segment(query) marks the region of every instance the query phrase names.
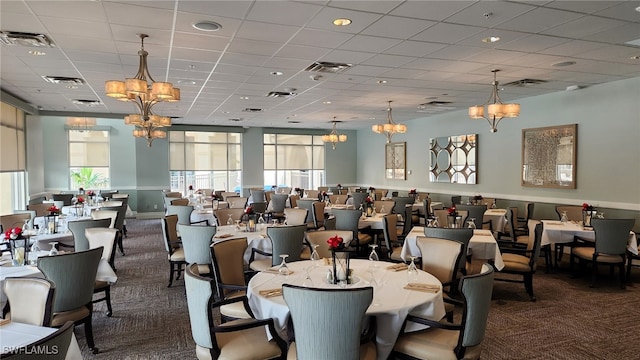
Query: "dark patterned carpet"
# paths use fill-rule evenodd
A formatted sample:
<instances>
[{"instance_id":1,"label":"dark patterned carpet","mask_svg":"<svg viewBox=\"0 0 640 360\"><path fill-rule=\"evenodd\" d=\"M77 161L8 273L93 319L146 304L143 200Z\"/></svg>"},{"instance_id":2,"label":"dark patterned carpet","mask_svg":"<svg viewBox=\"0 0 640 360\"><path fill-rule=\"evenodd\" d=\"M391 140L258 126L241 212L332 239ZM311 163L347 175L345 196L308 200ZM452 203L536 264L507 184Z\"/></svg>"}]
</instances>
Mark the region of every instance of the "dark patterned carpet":
<instances>
[{"instance_id":1,"label":"dark patterned carpet","mask_svg":"<svg viewBox=\"0 0 640 360\"><path fill-rule=\"evenodd\" d=\"M530 302L522 284L496 282L487 332L483 345L482 359L635 359L640 358L635 347L640 333L640 315L638 311L640 295L640 269L633 268L632 282L622 291L617 284L617 276L609 277L608 269L602 267L596 288L589 288L590 275L573 279L565 269L551 275L540 271L535 275L534 284L537 302ZM174 286L168 289L168 263L163 244L159 220L128 220L129 237L125 239L125 256L116 255L119 280L112 288L113 318L106 317L104 303L96 304L93 317L95 342L101 353L94 355L87 350L83 326L78 326L75 331L85 359L195 359L195 347L191 335L183 280L174 281Z\"/></svg>"}]
</instances>

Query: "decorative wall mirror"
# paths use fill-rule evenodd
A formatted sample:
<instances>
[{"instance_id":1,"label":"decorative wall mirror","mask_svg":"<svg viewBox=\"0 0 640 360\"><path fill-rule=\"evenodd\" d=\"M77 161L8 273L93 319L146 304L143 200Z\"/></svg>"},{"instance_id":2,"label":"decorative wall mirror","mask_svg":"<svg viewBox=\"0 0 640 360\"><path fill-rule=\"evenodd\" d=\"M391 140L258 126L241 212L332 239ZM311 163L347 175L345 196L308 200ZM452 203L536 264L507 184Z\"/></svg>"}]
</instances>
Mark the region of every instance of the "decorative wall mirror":
<instances>
[{"instance_id":1,"label":"decorative wall mirror","mask_svg":"<svg viewBox=\"0 0 640 360\"><path fill-rule=\"evenodd\" d=\"M576 155L577 133L577 124L528 129L523 129L522 134L522 186L553 188L576 189Z\"/></svg>"},{"instance_id":2,"label":"decorative wall mirror","mask_svg":"<svg viewBox=\"0 0 640 360\"><path fill-rule=\"evenodd\" d=\"M386 179L406 180L406 142L398 142L396 143L387 143L385 147L385 175Z\"/></svg>"},{"instance_id":3,"label":"decorative wall mirror","mask_svg":"<svg viewBox=\"0 0 640 360\"><path fill-rule=\"evenodd\" d=\"M477 184L477 142L478 138L477 134L467 134L454 136L434 138L430 138L430 171L429 176L431 182L439 182L465 184Z\"/></svg>"}]
</instances>

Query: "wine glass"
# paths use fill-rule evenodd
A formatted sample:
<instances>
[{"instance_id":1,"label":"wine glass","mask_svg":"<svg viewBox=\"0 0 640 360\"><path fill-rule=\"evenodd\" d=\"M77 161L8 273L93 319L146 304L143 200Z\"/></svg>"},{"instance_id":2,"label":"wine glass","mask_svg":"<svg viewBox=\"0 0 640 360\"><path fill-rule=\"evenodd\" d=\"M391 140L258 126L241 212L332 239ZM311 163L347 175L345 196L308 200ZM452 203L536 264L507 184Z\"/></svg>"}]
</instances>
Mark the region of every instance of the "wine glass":
<instances>
[{"instance_id":1,"label":"wine glass","mask_svg":"<svg viewBox=\"0 0 640 360\"><path fill-rule=\"evenodd\" d=\"M604 214L604 212L599 212L598 214L597 212L596 218L599 219L605 219Z\"/></svg>"},{"instance_id":2,"label":"wine glass","mask_svg":"<svg viewBox=\"0 0 640 360\"><path fill-rule=\"evenodd\" d=\"M280 256L282 259L282 261L278 269L279 274L284 275L286 279L287 278L291 272L286 263L286 258L290 255L286 254L281 254Z\"/></svg>"},{"instance_id":3,"label":"wine glass","mask_svg":"<svg viewBox=\"0 0 640 360\"><path fill-rule=\"evenodd\" d=\"M56 245L59 243L57 242L50 242L51 248L49 252L49 256L53 256L58 255L58 251L56 247Z\"/></svg>"},{"instance_id":4,"label":"wine glass","mask_svg":"<svg viewBox=\"0 0 640 360\"><path fill-rule=\"evenodd\" d=\"M313 281L310 276L310 273L313 268L313 265L303 268L306 274L306 276L302 284L303 287L313 287L314 285Z\"/></svg>"},{"instance_id":5,"label":"wine glass","mask_svg":"<svg viewBox=\"0 0 640 360\"><path fill-rule=\"evenodd\" d=\"M310 256L310 259L315 267L319 266L320 256L317 250L317 248L320 246L317 244L315 244L314 243L312 252Z\"/></svg>"},{"instance_id":6,"label":"wine glass","mask_svg":"<svg viewBox=\"0 0 640 360\"><path fill-rule=\"evenodd\" d=\"M471 229L476 229L475 218L471 218L471 219L467 221L468 225L467 227Z\"/></svg>"},{"instance_id":7,"label":"wine glass","mask_svg":"<svg viewBox=\"0 0 640 360\"><path fill-rule=\"evenodd\" d=\"M231 214L229 214L227 221L227 225L233 225L234 223L233 219Z\"/></svg>"},{"instance_id":8,"label":"wine glass","mask_svg":"<svg viewBox=\"0 0 640 360\"><path fill-rule=\"evenodd\" d=\"M383 204L380 209L380 213L383 214L387 213L386 212L385 206Z\"/></svg>"},{"instance_id":9,"label":"wine glass","mask_svg":"<svg viewBox=\"0 0 640 360\"><path fill-rule=\"evenodd\" d=\"M376 249L378 245L376 244L372 244L368 246L371 247L371 251L368 258L370 262L369 270L371 278L370 284L374 286L376 285L376 281L375 279L377 270L379 263L379 257L376 251Z\"/></svg>"},{"instance_id":10,"label":"wine glass","mask_svg":"<svg viewBox=\"0 0 640 360\"><path fill-rule=\"evenodd\" d=\"M562 211L561 220L561 221L563 224L567 223L568 219L567 213L566 211Z\"/></svg>"},{"instance_id":11,"label":"wine glass","mask_svg":"<svg viewBox=\"0 0 640 360\"><path fill-rule=\"evenodd\" d=\"M418 271L417 267L415 263L416 256L411 256L411 262L408 267L407 270L408 282L414 282L418 280Z\"/></svg>"},{"instance_id":12,"label":"wine glass","mask_svg":"<svg viewBox=\"0 0 640 360\"><path fill-rule=\"evenodd\" d=\"M240 231L241 229L240 224L240 220L235 220L235 225L236 231Z\"/></svg>"}]
</instances>

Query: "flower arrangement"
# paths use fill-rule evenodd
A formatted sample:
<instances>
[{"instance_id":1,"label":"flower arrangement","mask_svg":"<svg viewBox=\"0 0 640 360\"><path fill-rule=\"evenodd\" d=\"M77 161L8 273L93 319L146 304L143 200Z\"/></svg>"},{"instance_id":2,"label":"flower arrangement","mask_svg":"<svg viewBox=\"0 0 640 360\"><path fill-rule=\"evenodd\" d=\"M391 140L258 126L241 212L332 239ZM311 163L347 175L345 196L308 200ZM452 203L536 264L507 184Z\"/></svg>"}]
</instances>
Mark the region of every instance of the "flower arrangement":
<instances>
[{"instance_id":1,"label":"flower arrangement","mask_svg":"<svg viewBox=\"0 0 640 360\"><path fill-rule=\"evenodd\" d=\"M193 191L194 190L193 185L189 185L188 188L189 191Z\"/></svg>"},{"instance_id":2,"label":"flower arrangement","mask_svg":"<svg viewBox=\"0 0 640 360\"><path fill-rule=\"evenodd\" d=\"M217 200L218 198L215 192L213 190L211 193L211 199L213 200Z\"/></svg>"},{"instance_id":3,"label":"flower arrangement","mask_svg":"<svg viewBox=\"0 0 640 360\"><path fill-rule=\"evenodd\" d=\"M22 229L19 227L15 227L7 230L4 234L4 240L17 239L21 238L22 234Z\"/></svg>"},{"instance_id":4,"label":"flower arrangement","mask_svg":"<svg viewBox=\"0 0 640 360\"><path fill-rule=\"evenodd\" d=\"M80 204L84 203L85 200L84 199L82 196L78 196L77 199L76 198L78 204Z\"/></svg>"},{"instance_id":5,"label":"flower arrangement","mask_svg":"<svg viewBox=\"0 0 640 360\"><path fill-rule=\"evenodd\" d=\"M582 206L582 210L585 211L593 211L595 210L593 206L592 205L587 203L583 203Z\"/></svg>"},{"instance_id":6,"label":"flower arrangement","mask_svg":"<svg viewBox=\"0 0 640 360\"><path fill-rule=\"evenodd\" d=\"M454 216L454 217L458 215L457 210L455 206L455 204L454 204L449 208L447 209L448 213L448 216Z\"/></svg>"},{"instance_id":7,"label":"flower arrangement","mask_svg":"<svg viewBox=\"0 0 640 360\"><path fill-rule=\"evenodd\" d=\"M79 188L79 193L84 193L84 188L82 187Z\"/></svg>"},{"instance_id":8,"label":"flower arrangement","mask_svg":"<svg viewBox=\"0 0 640 360\"><path fill-rule=\"evenodd\" d=\"M415 195L417 194L417 190L415 189L411 189L409 192L410 195Z\"/></svg>"},{"instance_id":9,"label":"flower arrangement","mask_svg":"<svg viewBox=\"0 0 640 360\"><path fill-rule=\"evenodd\" d=\"M254 207L250 206L246 208L244 212L246 215L250 215L254 213L253 208Z\"/></svg>"},{"instance_id":10,"label":"flower arrangement","mask_svg":"<svg viewBox=\"0 0 640 360\"><path fill-rule=\"evenodd\" d=\"M334 235L336 236L331 237L327 240L330 250L336 250L343 249L344 247L344 242L343 238L338 236L339 235Z\"/></svg>"},{"instance_id":11,"label":"flower arrangement","mask_svg":"<svg viewBox=\"0 0 640 360\"><path fill-rule=\"evenodd\" d=\"M475 201L479 201L483 200L483 199L482 195L478 195L480 194L473 196L473 200Z\"/></svg>"},{"instance_id":12,"label":"flower arrangement","mask_svg":"<svg viewBox=\"0 0 640 360\"><path fill-rule=\"evenodd\" d=\"M91 190L87 190L85 194L86 195L90 197L91 197L95 196L95 192Z\"/></svg>"},{"instance_id":13,"label":"flower arrangement","mask_svg":"<svg viewBox=\"0 0 640 360\"><path fill-rule=\"evenodd\" d=\"M338 182L337 187L338 189L342 189L342 185L339 183Z\"/></svg>"},{"instance_id":14,"label":"flower arrangement","mask_svg":"<svg viewBox=\"0 0 640 360\"><path fill-rule=\"evenodd\" d=\"M375 188L372 186L371 186L367 189L371 192L375 191Z\"/></svg>"},{"instance_id":15,"label":"flower arrangement","mask_svg":"<svg viewBox=\"0 0 640 360\"><path fill-rule=\"evenodd\" d=\"M373 204L374 200L369 196L368 195L365 199L365 203L369 204Z\"/></svg>"},{"instance_id":16,"label":"flower arrangement","mask_svg":"<svg viewBox=\"0 0 640 360\"><path fill-rule=\"evenodd\" d=\"M57 215L62 211L55 205L53 205L49 207L48 210L51 215Z\"/></svg>"}]
</instances>

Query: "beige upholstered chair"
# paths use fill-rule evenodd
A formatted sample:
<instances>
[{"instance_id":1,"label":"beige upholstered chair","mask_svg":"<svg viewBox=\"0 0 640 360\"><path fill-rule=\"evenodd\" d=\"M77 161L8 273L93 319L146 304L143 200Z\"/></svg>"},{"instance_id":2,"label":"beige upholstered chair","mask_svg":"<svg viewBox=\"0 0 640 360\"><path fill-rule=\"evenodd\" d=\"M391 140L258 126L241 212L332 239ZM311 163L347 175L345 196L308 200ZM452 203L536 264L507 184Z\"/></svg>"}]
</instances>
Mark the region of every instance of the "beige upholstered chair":
<instances>
[{"instance_id":1,"label":"beige upholstered chair","mask_svg":"<svg viewBox=\"0 0 640 360\"><path fill-rule=\"evenodd\" d=\"M447 228L447 222L448 210L446 209L442 209L444 210L434 210L434 215L437 219L439 227ZM462 227L466 227L466 222L468 215L467 211L459 210L457 210L458 216L462 217L461 218L461 225Z\"/></svg>"},{"instance_id":2,"label":"beige upholstered chair","mask_svg":"<svg viewBox=\"0 0 640 360\"><path fill-rule=\"evenodd\" d=\"M7 302L3 311L3 317L7 319L7 313L10 309L10 315L11 321L16 322L40 326L49 326L51 322L55 289L55 284L51 280L32 277L18 277L14 278L8 277L4 281L4 292L7 298Z\"/></svg>"},{"instance_id":3,"label":"beige upholstered chair","mask_svg":"<svg viewBox=\"0 0 640 360\"><path fill-rule=\"evenodd\" d=\"M184 249L180 246L181 242L177 232L177 227L178 219L177 215L168 215L162 218L162 229L165 248L166 249L170 267L169 278L169 283L167 287L171 287L175 273L175 278L177 281L184 270L186 263L184 255Z\"/></svg>"},{"instance_id":4,"label":"beige upholstered chair","mask_svg":"<svg viewBox=\"0 0 640 360\"><path fill-rule=\"evenodd\" d=\"M558 216L558 219L561 219L562 213L566 211L567 215L567 220L572 221L582 221L582 207L580 206L557 206L556 205L555 210ZM517 214L515 214L515 218L517 218Z\"/></svg>"},{"instance_id":5,"label":"beige upholstered chair","mask_svg":"<svg viewBox=\"0 0 640 360\"><path fill-rule=\"evenodd\" d=\"M284 212L286 219L286 225L306 225L306 220L308 213L308 209L290 208L285 208Z\"/></svg>"},{"instance_id":6,"label":"beige upholstered chair","mask_svg":"<svg viewBox=\"0 0 640 360\"><path fill-rule=\"evenodd\" d=\"M314 228L316 229L320 229L324 227L325 225L325 213L324 211L325 207L325 203L321 201L316 201L312 203L313 218Z\"/></svg>"},{"instance_id":7,"label":"beige upholstered chair","mask_svg":"<svg viewBox=\"0 0 640 360\"><path fill-rule=\"evenodd\" d=\"M245 278L244 263L244 254L247 248L247 238L237 238L214 242L211 246L211 255L218 290L218 297L225 299L230 299L238 297L246 296L246 290L247 286ZM220 307L220 312L224 321L231 319L249 319L253 317L251 311L244 307L244 302L235 302Z\"/></svg>"},{"instance_id":8,"label":"beige upholstered chair","mask_svg":"<svg viewBox=\"0 0 640 360\"><path fill-rule=\"evenodd\" d=\"M240 221L244 213L244 209L238 208L226 208L222 209L218 209L214 211L219 226L227 225L228 220L230 215L233 222Z\"/></svg>"},{"instance_id":9,"label":"beige upholstered chair","mask_svg":"<svg viewBox=\"0 0 640 360\"><path fill-rule=\"evenodd\" d=\"M381 214L388 214L393 212L393 209L395 205L395 201L391 200L376 200L375 202L374 200L374 205L376 213Z\"/></svg>"},{"instance_id":10,"label":"beige upholstered chair","mask_svg":"<svg viewBox=\"0 0 640 360\"><path fill-rule=\"evenodd\" d=\"M246 197L229 197L226 201L228 202L229 206L229 208L239 208L243 209L247 206L248 198Z\"/></svg>"},{"instance_id":11,"label":"beige upholstered chair","mask_svg":"<svg viewBox=\"0 0 640 360\"><path fill-rule=\"evenodd\" d=\"M91 249L97 248L101 248L103 249L101 258L107 261L115 271L114 263L115 247L116 243L117 229L107 228L89 228L84 230ZM94 299L93 304L105 300L107 307L106 315L111 318L112 314L112 308L110 292L111 288L111 283L101 280L96 280L94 286L94 294L104 293L103 297L98 299Z\"/></svg>"},{"instance_id":12,"label":"beige upholstered chair","mask_svg":"<svg viewBox=\"0 0 640 360\"><path fill-rule=\"evenodd\" d=\"M197 265L189 265L185 271L185 285L192 336L196 346L196 357L200 360L223 359L255 359L284 358L287 348L286 342L280 338L275 330L274 320L271 318L263 320L249 319L240 319L227 322L218 325L214 320L215 310L235 302L242 302L245 308L250 310L246 296L238 297L217 302L214 302L214 294L216 287L215 281L211 278L199 276ZM268 340L267 331L272 336L272 340Z\"/></svg>"},{"instance_id":13,"label":"beige upholstered chair","mask_svg":"<svg viewBox=\"0 0 640 360\"><path fill-rule=\"evenodd\" d=\"M537 261L539 257L542 232L542 223L537 220L529 220L528 224L529 230L528 241L526 248L516 247L512 247L508 242L506 247L501 241L501 249L504 266L499 272L499 274L509 274L522 276L522 280L513 279L513 277L495 278L501 281L523 283L531 301L536 301L533 289L533 276L537 269Z\"/></svg>"},{"instance_id":14,"label":"beige upholstered chair","mask_svg":"<svg viewBox=\"0 0 640 360\"><path fill-rule=\"evenodd\" d=\"M300 198L300 196L298 195L290 195L289 198L290 207L293 208L299 207L297 203Z\"/></svg>"},{"instance_id":15,"label":"beige upholstered chair","mask_svg":"<svg viewBox=\"0 0 640 360\"><path fill-rule=\"evenodd\" d=\"M170 201L170 205L180 205L184 206L189 205L189 199L185 198L179 198Z\"/></svg>"},{"instance_id":16,"label":"beige upholstered chair","mask_svg":"<svg viewBox=\"0 0 640 360\"><path fill-rule=\"evenodd\" d=\"M3 358L8 358L14 360L43 359L52 360L66 360L68 351L72 340L74 325L72 321L68 321L59 329L47 336L32 343L20 347L11 352L4 354L3 352ZM48 351L45 356L42 350Z\"/></svg>"},{"instance_id":17,"label":"beige upholstered chair","mask_svg":"<svg viewBox=\"0 0 640 360\"><path fill-rule=\"evenodd\" d=\"M464 298L463 312L460 324L453 324L429 320L411 315L407 316L407 321L417 322L431 327L429 329L413 332L401 333L394 346L394 355L415 359L479 359L481 352L481 344L484 338L490 308L494 274L491 265L484 264L480 274L466 276L461 279L460 286L460 292Z\"/></svg>"},{"instance_id":18,"label":"beige upholstered chair","mask_svg":"<svg viewBox=\"0 0 640 360\"><path fill-rule=\"evenodd\" d=\"M305 190L306 196L306 198L312 199L317 200L320 193L320 191L316 190Z\"/></svg>"},{"instance_id":19,"label":"beige upholstered chair","mask_svg":"<svg viewBox=\"0 0 640 360\"><path fill-rule=\"evenodd\" d=\"M393 262L405 262L400 255L402 248L402 243L399 239L398 235L403 231L397 227L398 218L396 214L388 214L383 217L383 234L386 248L385 251L387 252L386 257ZM383 249L378 249L381 251Z\"/></svg>"},{"instance_id":20,"label":"beige upholstered chair","mask_svg":"<svg viewBox=\"0 0 640 360\"><path fill-rule=\"evenodd\" d=\"M31 213L24 212L26 213L22 213L3 215L0 216L0 230L5 231L9 229L14 227L18 227L22 228L25 220L30 220L32 216L31 217Z\"/></svg>"},{"instance_id":21,"label":"beige upholstered chair","mask_svg":"<svg viewBox=\"0 0 640 360\"><path fill-rule=\"evenodd\" d=\"M226 192L226 191L221 193L222 196L224 201L229 201L227 200L231 197L238 197L239 195L238 193L234 192Z\"/></svg>"},{"instance_id":22,"label":"beige upholstered chair","mask_svg":"<svg viewBox=\"0 0 640 360\"><path fill-rule=\"evenodd\" d=\"M106 219L92 220L88 220L74 221L68 222L68 227L74 238L74 251L81 251L88 250L90 246L85 234L85 229L90 228L99 227L104 228L108 228L111 222L111 219L104 218Z\"/></svg>"},{"instance_id":23,"label":"beige upholstered chair","mask_svg":"<svg viewBox=\"0 0 640 360\"><path fill-rule=\"evenodd\" d=\"M27 205L27 210L34 210L36 213L36 217L45 216L49 214L49 213L48 209L54 204L48 203L43 203L39 204L31 204Z\"/></svg>"},{"instance_id":24,"label":"beige upholstered chair","mask_svg":"<svg viewBox=\"0 0 640 360\"><path fill-rule=\"evenodd\" d=\"M343 242L347 245L352 241L353 237L353 231L329 230L320 230L318 231L310 231L306 232L305 237L308 244L313 249L314 245L318 245L316 250L321 258L331 258L332 255L327 242L328 239L334 236L338 236L343 238Z\"/></svg>"},{"instance_id":25,"label":"beige upholstered chair","mask_svg":"<svg viewBox=\"0 0 640 360\"><path fill-rule=\"evenodd\" d=\"M353 235L353 239L350 246L355 248L358 253L364 248L366 250L366 246L374 240L371 235L360 232L358 228L360 218L362 213L358 210L353 209L334 209L332 212L336 220L336 230L345 230L352 231Z\"/></svg>"},{"instance_id":26,"label":"beige upholstered chair","mask_svg":"<svg viewBox=\"0 0 640 360\"><path fill-rule=\"evenodd\" d=\"M346 204L346 203L348 196L346 195L330 195L329 197L329 201L333 204Z\"/></svg>"},{"instance_id":27,"label":"beige upholstered chair","mask_svg":"<svg viewBox=\"0 0 640 360\"><path fill-rule=\"evenodd\" d=\"M110 228L114 228L115 226L116 221L118 213L117 211L109 210L100 210L102 209L91 212L91 217L93 220L110 219L109 229Z\"/></svg>"}]
</instances>

